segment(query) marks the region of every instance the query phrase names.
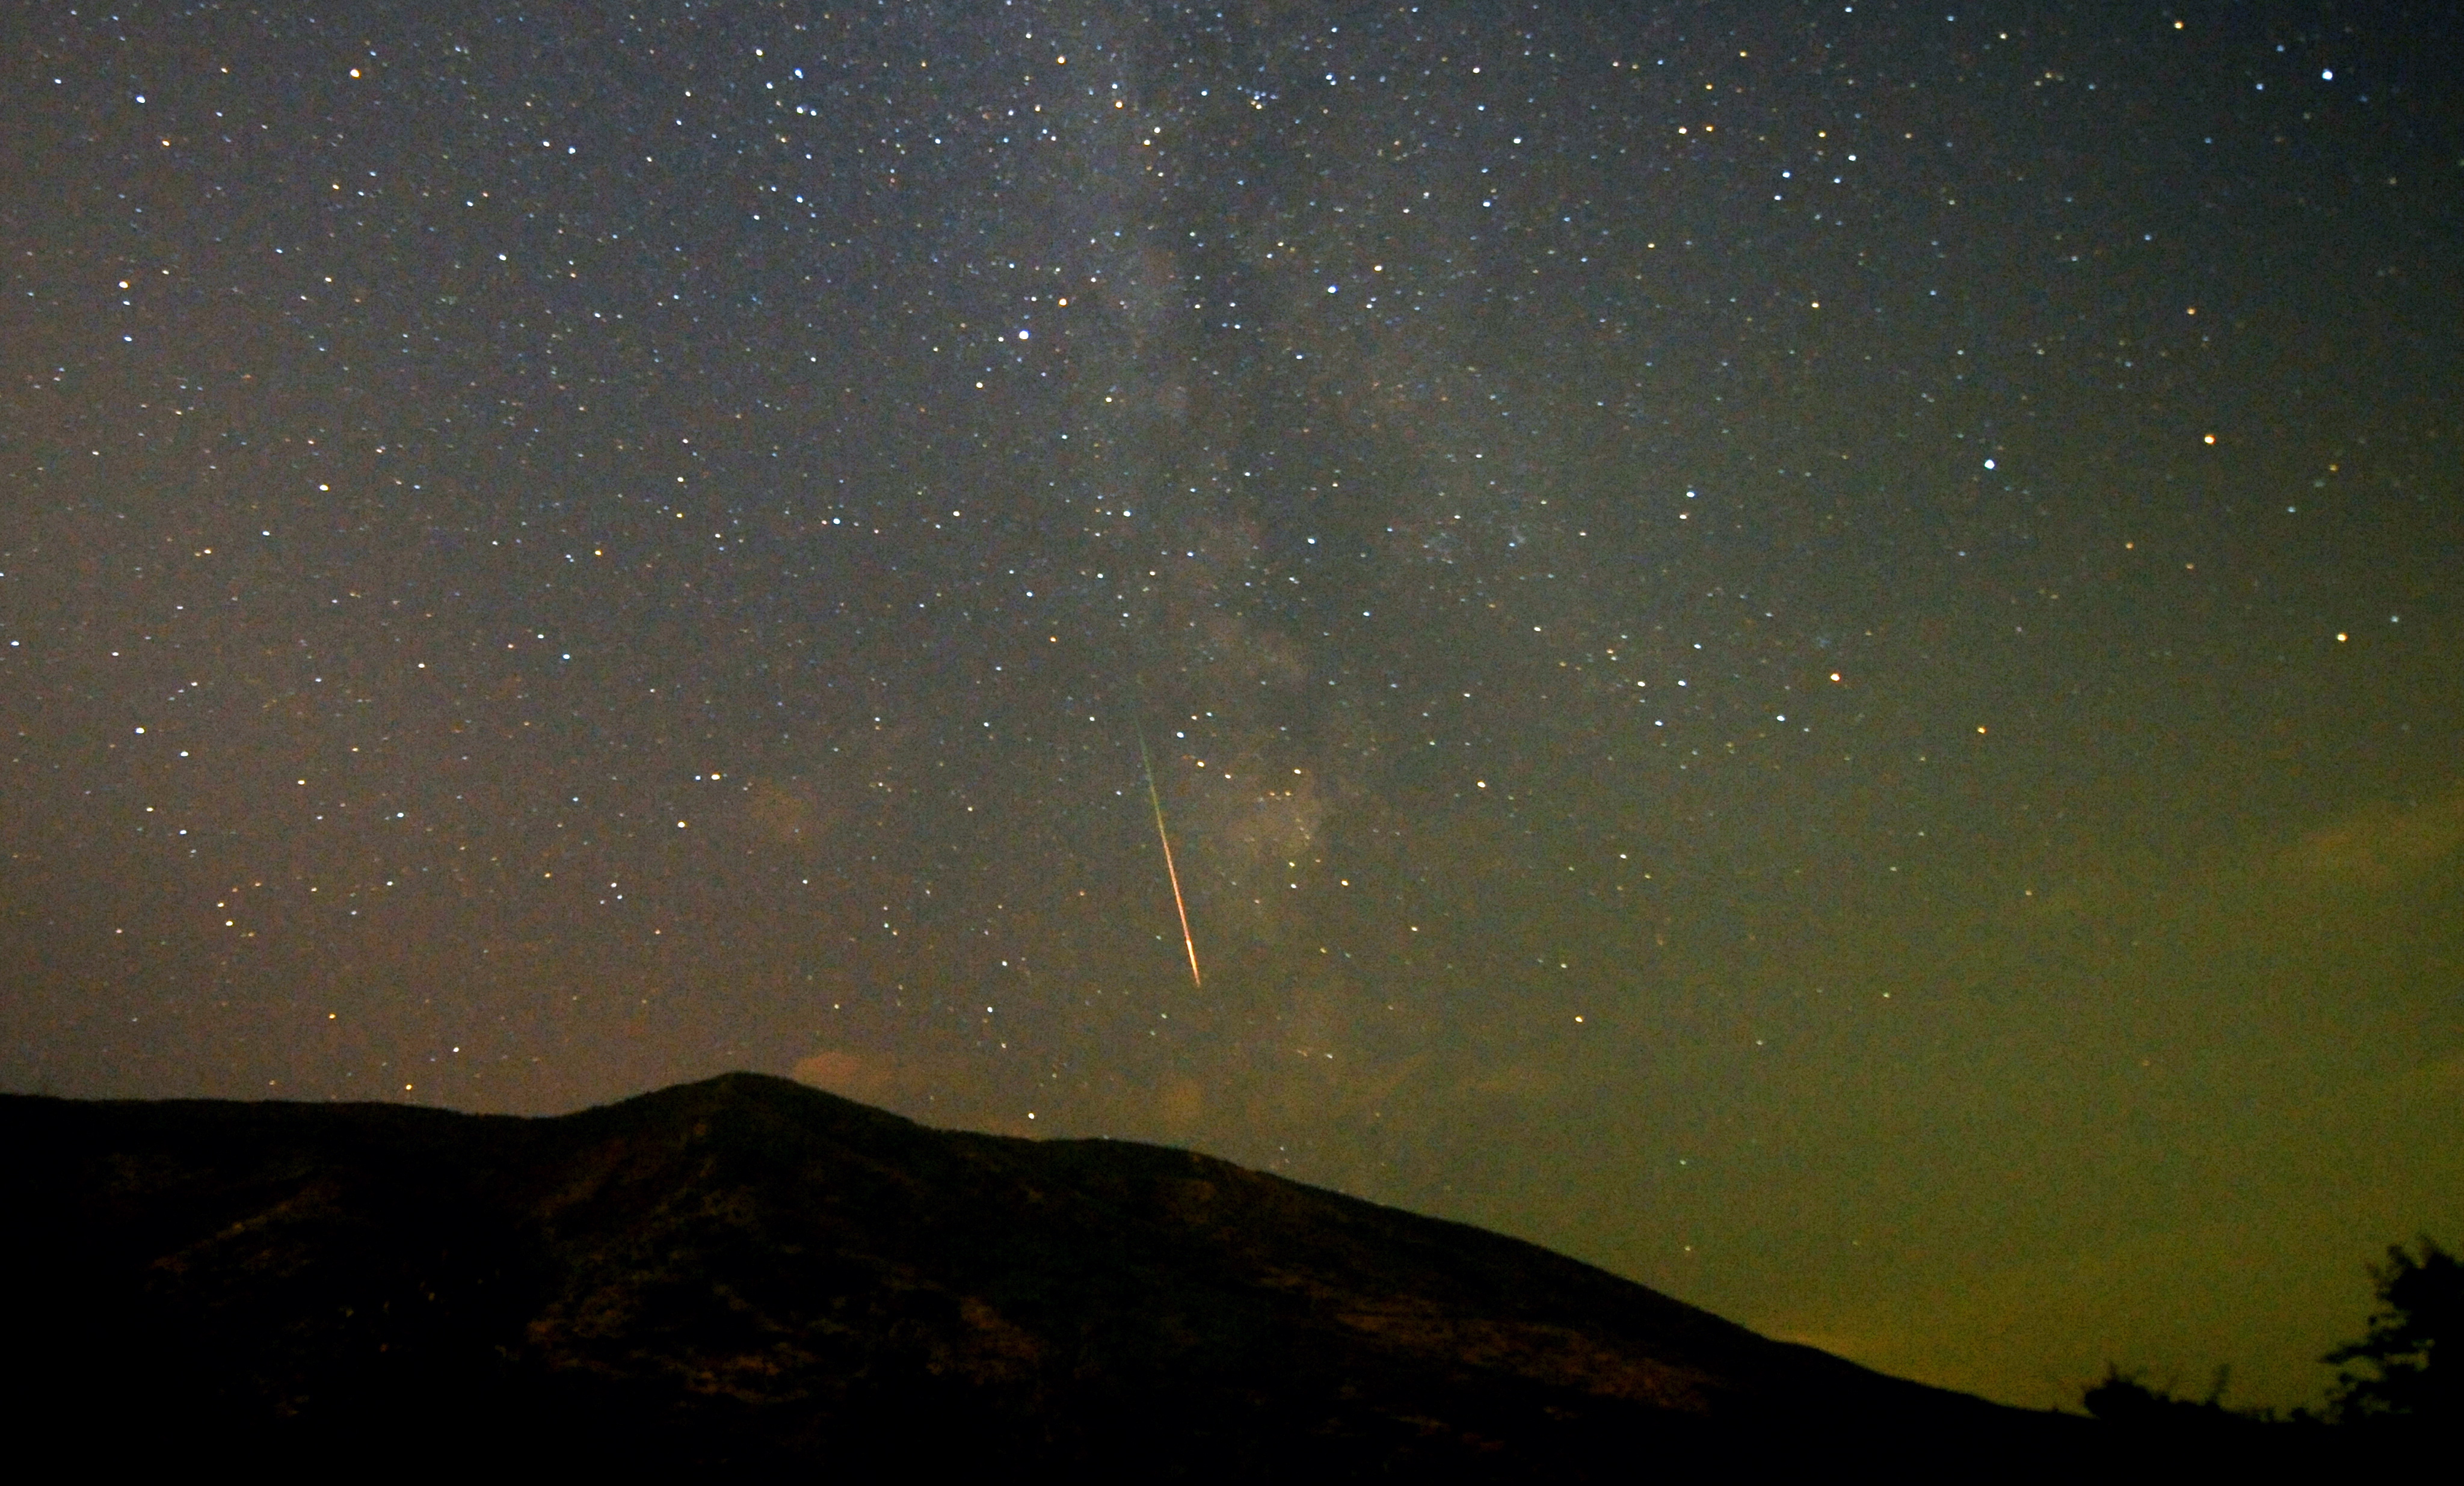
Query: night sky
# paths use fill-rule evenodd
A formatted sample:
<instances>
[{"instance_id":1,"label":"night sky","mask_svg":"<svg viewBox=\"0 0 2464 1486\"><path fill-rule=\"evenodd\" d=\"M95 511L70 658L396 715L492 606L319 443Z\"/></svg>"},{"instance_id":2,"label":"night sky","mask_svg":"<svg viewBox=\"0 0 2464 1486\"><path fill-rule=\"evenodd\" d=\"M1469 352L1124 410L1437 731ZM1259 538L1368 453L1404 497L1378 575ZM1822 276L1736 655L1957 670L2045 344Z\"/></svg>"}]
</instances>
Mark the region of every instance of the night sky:
<instances>
[{"instance_id":1,"label":"night sky","mask_svg":"<svg viewBox=\"0 0 2464 1486\"><path fill-rule=\"evenodd\" d=\"M943 3L847 5L11 7L0 72L0 1086L83 1096L363 1099L552 1113L737 1067L794 1075L937 1125L1165 1141L1541 1241L1777 1335L2001 1399L2066 1404L2112 1360L2197 1390L2231 1362L2233 1402L2314 1403L2371 1305L2364 1261L2416 1232L2464 1235L2464 46L2448 5Z\"/></svg>"}]
</instances>

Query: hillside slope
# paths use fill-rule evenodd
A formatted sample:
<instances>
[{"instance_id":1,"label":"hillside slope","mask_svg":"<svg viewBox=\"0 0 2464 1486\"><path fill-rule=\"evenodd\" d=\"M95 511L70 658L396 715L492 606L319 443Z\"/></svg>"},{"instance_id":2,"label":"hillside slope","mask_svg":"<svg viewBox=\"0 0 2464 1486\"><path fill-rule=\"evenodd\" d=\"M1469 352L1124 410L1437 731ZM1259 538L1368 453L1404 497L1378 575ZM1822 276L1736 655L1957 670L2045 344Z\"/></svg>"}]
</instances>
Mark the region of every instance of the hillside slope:
<instances>
[{"instance_id":1,"label":"hillside slope","mask_svg":"<svg viewBox=\"0 0 2464 1486\"><path fill-rule=\"evenodd\" d=\"M1704 1452L1926 1459L2083 1449L2092 1427L1890 1379L1815 1350L1772 1342L1638 1285L1526 1243L1320 1191L1185 1151L1108 1141L1037 1142L941 1131L778 1079L737 1074L547 1121L471 1116L399 1106L0 1100L0 1157L12 1208L5 1256L18 1437L85 1437L108 1453L350 1453L352 1458L450 1458L479 1450L563 1462L774 1465L1070 1464L1203 1477L1304 1466L1316 1473L1629 1479Z\"/></svg>"}]
</instances>

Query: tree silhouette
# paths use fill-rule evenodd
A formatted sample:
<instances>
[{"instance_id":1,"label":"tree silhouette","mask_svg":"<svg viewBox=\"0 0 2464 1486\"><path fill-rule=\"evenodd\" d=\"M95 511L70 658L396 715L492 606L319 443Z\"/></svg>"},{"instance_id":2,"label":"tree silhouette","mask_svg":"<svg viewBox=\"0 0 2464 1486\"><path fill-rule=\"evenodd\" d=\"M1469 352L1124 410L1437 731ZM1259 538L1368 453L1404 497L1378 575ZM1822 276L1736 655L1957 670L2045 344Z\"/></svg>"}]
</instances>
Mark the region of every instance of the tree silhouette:
<instances>
[{"instance_id":1,"label":"tree silhouette","mask_svg":"<svg viewBox=\"0 0 2464 1486\"><path fill-rule=\"evenodd\" d=\"M2187 1432L2205 1433L2273 1422L2270 1414L2227 1409L2221 1401L2230 1379L2230 1366L2219 1366L2207 1398L2194 1399L2174 1393L2169 1386L2150 1385L2139 1371L2125 1371L2110 1362L2105 1378L2082 1390L2082 1404L2094 1418L2134 1432L2180 1435Z\"/></svg>"},{"instance_id":2,"label":"tree silhouette","mask_svg":"<svg viewBox=\"0 0 2464 1486\"><path fill-rule=\"evenodd\" d=\"M2356 1424L2409 1422L2412 1427L2443 1432L2464 1431L2464 1263L2423 1235L2417 1257L2402 1246L2390 1246L2386 1266L2372 1265L2370 1271L2383 1309L2371 1317L2367 1336L2329 1352L2321 1361L2331 1364L2359 1364L2365 1371L2342 1370L2330 1403L2338 1422Z\"/></svg>"}]
</instances>

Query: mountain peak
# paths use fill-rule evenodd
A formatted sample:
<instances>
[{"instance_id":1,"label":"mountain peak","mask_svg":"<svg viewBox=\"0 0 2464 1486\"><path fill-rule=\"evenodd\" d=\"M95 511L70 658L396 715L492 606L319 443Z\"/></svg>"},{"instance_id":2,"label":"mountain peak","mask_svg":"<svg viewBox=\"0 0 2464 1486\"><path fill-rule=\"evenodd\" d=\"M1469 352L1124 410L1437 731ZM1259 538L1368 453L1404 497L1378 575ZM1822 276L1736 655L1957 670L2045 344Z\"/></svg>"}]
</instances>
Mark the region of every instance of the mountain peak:
<instances>
[{"instance_id":1,"label":"mountain peak","mask_svg":"<svg viewBox=\"0 0 2464 1486\"><path fill-rule=\"evenodd\" d=\"M11 1237L12 1274L52 1278L25 1305L20 1355L44 1359L31 1428L135 1408L180 1419L184 1442L310 1452L375 1431L422 1448L737 1466L937 1459L1211 1475L1306 1467L1315 1475L1430 1470L1569 1479L1629 1473L1637 1453L2073 1448L2088 1427L1887 1378L1811 1349L1771 1342L1691 1306L1530 1244L1309 1187L1193 1152L1125 1142L1020 1139L939 1130L779 1078L735 1072L555 1119L522 1120L368 1106L0 1100L0 1131L28 1224Z\"/></svg>"}]
</instances>

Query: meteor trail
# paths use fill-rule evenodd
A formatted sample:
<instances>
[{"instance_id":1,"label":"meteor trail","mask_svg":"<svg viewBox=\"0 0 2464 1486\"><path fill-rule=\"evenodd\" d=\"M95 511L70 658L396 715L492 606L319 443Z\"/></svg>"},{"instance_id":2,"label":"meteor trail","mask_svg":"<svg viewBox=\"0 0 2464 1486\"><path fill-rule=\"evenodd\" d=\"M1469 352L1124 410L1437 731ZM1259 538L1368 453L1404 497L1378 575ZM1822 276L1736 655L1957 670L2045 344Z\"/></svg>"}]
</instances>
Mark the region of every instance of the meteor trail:
<instances>
[{"instance_id":1,"label":"meteor trail","mask_svg":"<svg viewBox=\"0 0 2464 1486\"><path fill-rule=\"evenodd\" d=\"M1142 766L1160 841L1195 987L1202 990L1202 981L1180 886L1143 732L1142 720L1135 720L1136 732Z\"/></svg>"}]
</instances>

